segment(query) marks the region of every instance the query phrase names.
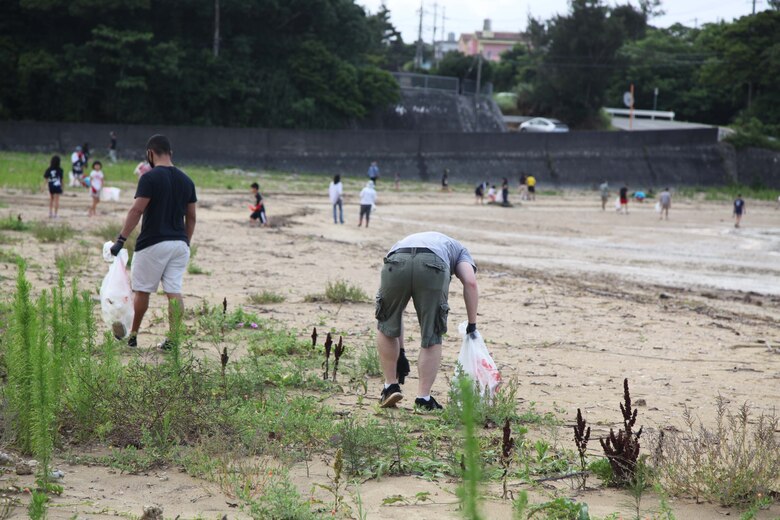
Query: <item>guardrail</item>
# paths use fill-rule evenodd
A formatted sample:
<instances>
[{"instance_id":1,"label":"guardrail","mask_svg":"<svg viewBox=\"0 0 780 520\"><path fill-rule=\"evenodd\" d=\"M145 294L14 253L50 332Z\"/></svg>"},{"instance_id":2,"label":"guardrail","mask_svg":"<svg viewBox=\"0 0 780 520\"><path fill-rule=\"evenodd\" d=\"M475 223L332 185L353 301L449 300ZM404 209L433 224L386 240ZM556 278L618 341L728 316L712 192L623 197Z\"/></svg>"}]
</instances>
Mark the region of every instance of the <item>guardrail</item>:
<instances>
[{"instance_id":1,"label":"guardrail","mask_svg":"<svg viewBox=\"0 0 780 520\"><path fill-rule=\"evenodd\" d=\"M640 110L636 109L632 112L634 117L645 117L653 119L659 118L660 119L665 119L674 120L676 114L672 111ZM606 112L613 116L622 116L629 117L632 111L629 109L615 108L603 108Z\"/></svg>"}]
</instances>

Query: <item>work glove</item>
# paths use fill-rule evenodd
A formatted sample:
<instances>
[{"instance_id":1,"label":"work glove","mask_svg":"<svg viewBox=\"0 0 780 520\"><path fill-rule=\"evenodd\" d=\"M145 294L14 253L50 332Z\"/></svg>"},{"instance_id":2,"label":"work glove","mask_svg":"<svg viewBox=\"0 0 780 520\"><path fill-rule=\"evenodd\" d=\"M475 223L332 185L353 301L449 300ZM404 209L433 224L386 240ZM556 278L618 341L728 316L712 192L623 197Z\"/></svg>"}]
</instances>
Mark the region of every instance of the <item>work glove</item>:
<instances>
[{"instance_id":1,"label":"work glove","mask_svg":"<svg viewBox=\"0 0 780 520\"><path fill-rule=\"evenodd\" d=\"M466 328L466 332L469 336L472 339L476 339L476 332L477 330L476 323L469 323Z\"/></svg>"},{"instance_id":2,"label":"work glove","mask_svg":"<svg viewBox=\"0 0 780 520\"><path fill-rule=\"evenodd\" d=\"M123 247L127 239L120 234L117 238L115 242L110 249L110 251L113 256L117 256Z\"/></svg>"},{"instance_id":3,"label":"work glove","mask_svg":"<svg viewBox=\"0 0 780 520\"><path fill-rule=\"evenodd\" d=\"M404 384L405 378L410 372L410 365L408 360L405 355L405 350L401 347L397 363L397 376L400 384Z\"/></svg>"}]
</instances>

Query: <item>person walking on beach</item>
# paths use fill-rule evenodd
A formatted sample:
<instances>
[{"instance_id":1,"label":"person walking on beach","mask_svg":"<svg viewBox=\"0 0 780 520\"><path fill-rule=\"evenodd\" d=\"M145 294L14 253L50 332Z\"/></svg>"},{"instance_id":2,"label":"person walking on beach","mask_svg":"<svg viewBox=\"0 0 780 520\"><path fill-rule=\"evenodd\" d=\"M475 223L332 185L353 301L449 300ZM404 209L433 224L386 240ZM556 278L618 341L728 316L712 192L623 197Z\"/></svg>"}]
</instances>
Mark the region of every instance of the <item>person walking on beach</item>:
<instances>
[{"instance_id":1,"label":"person walking on beach","mask_svg":"<svg viewBox=\"0 0 780 520\"><path fill-rule=\"evenodd\" d=\"M621 213L628 214L628 190L627 186L622 186L619 191L619 206L620 204L619 210Z\"/></svg>"},{"instance_id":2,"label":"person walking on beach","mask_svg":"<svg viewBox=\"0 0 780 520\"><path fill-rule=\"evenodd\" d=\"M743 215L746 214L745 202L742 198L742 194L738 194L733 204L733 215L735 219L735 228L739 228L740 226Z\"/></svg>"},{"instance_id":3,"label":"person walking on beach","mask_svg":"<svg viewBox=\"0 0 780 520\"><path fill-rule=\"evenodd\" d=\"M58 218L58 214L59 200L60 196L63 192L63 171L61 167L61 161L60 156L55 155L51 158L49 167L45 170L44 177L47 181L48 189L50 194L49 211L49 218Z\"/></svg>"},{"instance_id":4,"label":"person walking on beach","mask_svg":"<svg viewBox=\"0 0 780 520\"><path fill-rule=\"evenodd\" d=\"M71 156L71 186L81 186L83 182L83 177L84 167L87 163L81 146L77 146Z\"/></svg>"},{"instance_id":5,"label":"person walking on beach","mask_svg":"<svg viewBox=\"0 0 780 520\"><path fill-rule=\"evenodd\" d=\"M102 163L99 161L94 161L92 171L89 177L89 182L91 201L91 206L88 212L88 216L92 217L97 215L96 209L99 202L101 193L104 183L104 175L102 169Z\"/></svg>"},{"instance_id":6,"label":"person walking on beach","mask_svg":"<svg viewBox=\"0 0 780 520\"><path fill-rule=\"evenodd\" d=\"M334 224L344 224L343 209L343 186L341 180L340 175L335 175L329 187L329 196L332 207ZM338 221L337 218L337 209L338 211Z\"/></svg>"},{"instance_id":7,"label":"person walking on beach","mask_svg":"<svg viewBox=\"0 0 780 520\"><path fill-rule=\"evenodd\" d=\"M445 169L442 176L441 181L441 190L444 191L448 192L450 191L449 184L449 169Z\"/></svg>"},{"instance_id":8,"label":"person walking on beach","mask_svg":"<svg viewBox=\"0 0 780 520\"><path fill-rule=\"evenodd\" d=\"M367 173L368 179L376 185L376 183L380 174L379 168L376 161L372 161L368 169Z\"/></svg>"},{"instance_id":9,"label":"person walking on beach","mask_svg":"<svg viewBox=\"0 0 780 520\"><path fill-rule=\"evenodd\" d=\"M373 181L368 181L365 187L360 191L360 211L358 227L361 227L365 216L366 228L370 227L369 226L370 215L373 207L376 202L377 196Z\"/></svg>"},{"instance_id":10,"label":"person walking on beach","mask_svg":"<svg viewBox=\"0 0 780 520\"><path fill-rule=\"evenodd\" d=\"M377 320L377 347L385 383L380 398L380 406L384 408L395 407L403 397L400 385L409 369L399 371L399 365L408 366L405 356L402 316L409 300L413 301L421 331L421 348L418 360L418 370L419 378L415 406L427 410L442 409L441 405L430 394L441 364L442 350L442 337L447 331L449 283L453 274L461 281L468 320L467 333L474 334L477 329L478 286L476 276L476 265L468 250L457 240L438 232L424 232L408 236L395 244L385 256L379 290L376 297L375 316Z\"/></svg>"},{"instance_id":11,"label":"person walking on beach","mask_svg":"<svg viewBox=\"0 0 780 520\"><path fill-rule=\"evenodd\" d=\"M501 202L503 206L509 206L509 202L508 198L509 192L509 182L507 178L503 178L502 185L502 202Z\"/></svg>"},{"instance_id":12,"label":"person walking on beach","mask_svg":"<svg viewBox=\"0 0 780 520\"><path fill-rule=\"evenodd\" d=\"M144 316L148 308L150 294L156 292L161 281L169 306L169 325L173 326L177 317L175 313L183 314L182 279L190 257L190 244L195 230L197 197L194 183L186 174L173 165L171 145L167 137L158 134L151 137L147 143L147 159L153 168L139 179L134 202L128 213L122 229L111 249L112 255L117 256L128 238L143 216L141 232L137 239L131 272L132 288L134 292L134 318L128 341L128 346L137 348L137 335ZM157 346L165 350L171 349L173 344L167 339Z\"/></svg>"},{"instance_id":13,"label":"person walking on beach","mask_svg":"<svg viewBox=\"0 0 780 520\"><path fill-rule=\"evenodd\" d=\"M529 175L526 179L526 182L528 190L528 199L535 201L536 185L537 181L533 175Z\"/></svg>"},{"instance_id":14,"label":"person walking on beach","mask_svg":"<svg viewBox=\"0 0 780 520\"><path fill-rule=\"evenodd\" d=\"M108 153L109 151L109 157L112 163L117 163L117 135L113 130L109 134L110 140L109 148Z\"/></svg>"},{"instance_id":15,"label":"person walking on beach","mask_svg":"<svg viewBox=\"0 0 780 520\"><path fill-rule=\"evenodd\" d=\"M253 226L256 221L258 226L267 227L269 224L265 207L265 203L262 196L259 191L260 185L255 182L250 185L251 192L255 200L255 205L250 205L250 209L252 212L250 215L250 226Z\"/></svg>"},{"instance_id":16,"label":"person walking on beach","mask_svg":"<svg viewBox=\"0 0 780 520\"><path fill-rule=\"evenodd\" d=\"M521 201L528 200L528 192L527 177L525 174L521 174L519 181L519 197Z\"/></svg>"},{"instance_id":17,"label":"person walking on beach","mask_svg":"<svg viewBox=\"0 0 780 520\"><path fill-rule=\"evenodd\" d=\"M487 182L483 182L476 186L475 191L475 199L476 197L475 204L484 204L484 200L485 192L487 188Z\"/></svg>"},{"instance_id":18,"label":"person walking on beach","mask_svg":"<svg viewBox=\"0 0 780 520\"><path fill-rule=\"evenodd\" d=\"M609 182L605 181L599 186L602 206L602 211L605 211L608 200L609 194L609 188L608 183Z\"/></svg>"},{"instance_id":19,"label":"person walking on beach","mask_svg":"<svg viewBox=\"0 0 780 520\"><path fill-rule=\"evenodd\" d=\"M671 206L671 194L669 188L667 187L659 194L659 198L660 212L659 220L665 219L668 220L669 218L669 210Z\"/></svg>"}]
</instances>

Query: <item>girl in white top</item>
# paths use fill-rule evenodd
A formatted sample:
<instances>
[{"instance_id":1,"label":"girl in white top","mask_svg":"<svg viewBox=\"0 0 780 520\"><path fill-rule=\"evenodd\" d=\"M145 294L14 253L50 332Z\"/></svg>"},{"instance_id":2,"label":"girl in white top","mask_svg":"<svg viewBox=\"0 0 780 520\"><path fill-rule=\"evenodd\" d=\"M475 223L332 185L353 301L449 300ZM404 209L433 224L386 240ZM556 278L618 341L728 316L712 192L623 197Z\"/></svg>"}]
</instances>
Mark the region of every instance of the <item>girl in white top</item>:
<instances>
[{"instance_id":1,"label":"girl in white top","mask_svg":"<svg viewBox=\"0 0 780 520\"><path fill-rule=\"evenodd\" d=\"M102 163L96 160L93 164L93 169L89 177L90 192L92 200L92 204L88 212L88 216L96 216L96 207L100 200L100 195L104 182L104 175L102 171Z\"/></svg>"},{"instance_id":2,"label":"girl in white top","mask_svg":"<svg viewBox=\"0 0 780 520\"><path fill-rule=\"evenodd\" d=\"M335 175L329 187L329 196L333 211L333 219L335 224L339 223L344 224L343 209L343 186L341 182L340 175ZM337 218L337 207L338 209L338 221Z\"/></svg>"},{"instance_id":3,"label":"girl in white top","mask_svg":"<svg viewBox=\"0 0 780 520\"><path fill-rule=\"evenodd\" d=\"M359 227L363 226L362 225L364 215L366 222L366 227L368 227L371 210L377 199L377 194L374 188L374 182L369 180L365 187L360 191L360 218Z\"/></svg>"}]
</instances>

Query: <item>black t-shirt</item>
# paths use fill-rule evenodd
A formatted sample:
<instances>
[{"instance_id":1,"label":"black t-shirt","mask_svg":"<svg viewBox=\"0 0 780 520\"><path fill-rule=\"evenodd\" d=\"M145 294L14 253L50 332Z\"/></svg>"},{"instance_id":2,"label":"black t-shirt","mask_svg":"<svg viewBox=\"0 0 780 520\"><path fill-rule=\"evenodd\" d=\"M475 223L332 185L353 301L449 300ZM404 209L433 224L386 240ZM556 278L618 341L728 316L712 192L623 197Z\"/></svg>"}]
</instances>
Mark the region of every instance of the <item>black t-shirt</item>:
<instances>
[{"instance_id":1,"label":"black t-shirt","mask_svg":"<svg viewBox=\"0 0 780 520\"><path fill-rule=\"evenodd\" d=\"M259 192L255 194L256 204L256 206L260 205L263 199L262 195Z\"/></svg>"},{"instance_id":2,"label":"black t-shirt","mask_svg":"<svg viewBox=\"0 0 780 520\"><path fill-rule=\"evenodd\" d=\"M742 214L744 207L745 204L743 199L736 199L734 202L734 212L738 214Z\"/></svg>"},{"instance_id":3,"label":"black t-shirt","mask_svg":"<svg viewBox=\"0 0 780 520\"><path fill-rule=\"evenodd\" d=\"M627 199L627 195L628 191L627 188L623 187L624 188L621 188L619 192L620 194L620 198L623 199Z\"/></svg>"},{"instance_id":4,"label":"black t-shirt","mask_svg":"<svg viewBox=\"0 0 780 520\"><path fill-rule=\"evenodd\" d=\"M184 220L188 204L197 202L194 182L184 173L176 167L157 166L142 176L139 180L135 198L143 197L151 199L144 212L141 232L136 243L136 252L163 241L180 240L188 242Z\"/></svg>"},{"instance_id":5,"label":"black t-shirt","mask_svg":"<svg viewBox=\"0 0 780 520\"><path fill-rule=\"evenodd\" d=\"M45 171L44 176L48 183L50 187L61 187L63 178L63 170L58 167L56 168L49 168Z\"/></svg>"}]
</instances>

